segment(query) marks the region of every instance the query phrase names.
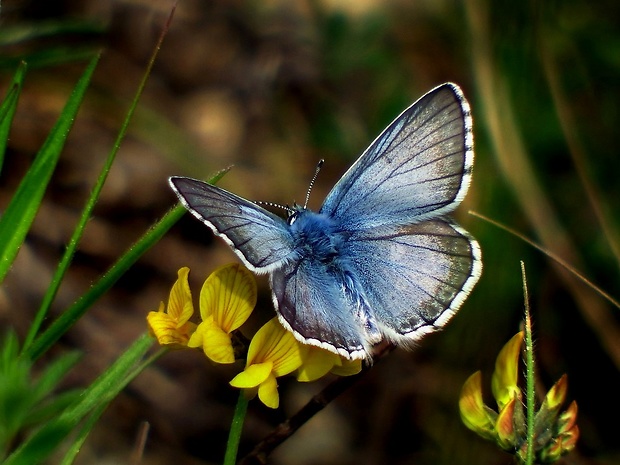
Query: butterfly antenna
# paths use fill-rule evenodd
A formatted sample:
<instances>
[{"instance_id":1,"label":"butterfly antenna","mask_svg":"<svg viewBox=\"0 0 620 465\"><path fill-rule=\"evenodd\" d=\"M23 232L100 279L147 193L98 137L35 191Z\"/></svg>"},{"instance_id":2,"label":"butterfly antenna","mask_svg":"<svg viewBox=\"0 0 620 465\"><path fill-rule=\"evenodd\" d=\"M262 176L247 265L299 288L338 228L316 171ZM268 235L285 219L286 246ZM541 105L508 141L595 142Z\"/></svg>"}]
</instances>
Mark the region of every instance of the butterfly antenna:
<instances>
[{"instance_id":1,"label":"butterfly antenna","mask_svg":"<svg viewBox=\"0 0 620 465\"><path fill-rule=\"evenodd\" d=\"M254 201L255 204L278 208L285 210L288 214L291 214L295 211L291 207L271 202L258 201Z\"/></svg>"},{"instance_id":2,"label":"butterfly antenna","mask_svg":"<svg viewBox=\"0 0 620 465\"><path fill-rule=\"evenodd\" d=\"M309 199L311 191L314 185L320 171L324 163L324 159L321 159L318 163L313 177L310 183L306 196L305 202L303 208L306 209Z\"/></svg>"}]
</instances>

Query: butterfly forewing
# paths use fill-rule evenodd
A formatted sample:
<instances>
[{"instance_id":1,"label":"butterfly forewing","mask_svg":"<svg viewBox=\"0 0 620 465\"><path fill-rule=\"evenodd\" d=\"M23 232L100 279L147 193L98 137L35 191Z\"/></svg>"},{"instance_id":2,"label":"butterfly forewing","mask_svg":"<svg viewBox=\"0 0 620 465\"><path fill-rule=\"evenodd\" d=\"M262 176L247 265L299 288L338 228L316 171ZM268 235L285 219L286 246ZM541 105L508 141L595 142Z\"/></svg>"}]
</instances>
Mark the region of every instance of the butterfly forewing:
<instances>
[{"instance_id":1,"label":"butterfly forewing","mask_svg":"<svg viewBox=\"0 0 620 465\"><path fill-rule=\"evenodd\" d=\"M470 110L458 87L452 84L444 84L429 92L401 114L371 145L336 184L324 202L321 212L338 219L346 229L357 230L391 224L408 224L449 212L462 200L469 184L473 158Z\"/></svg>"},{"instance_id":2,"label":"butterfly forewing","mask_svg":"<svg viewBox=\"0 0 620 465\"><path fill-rule=\"evenodd\" d=\"M224 238L250 269L257 272L267 272L278 266L294 253L292 238L286 223L283 219L253 203L225 190L198 180L181 177L171 177L170 184L188 210L220 236Z\"/></svg>"}]
</instances>

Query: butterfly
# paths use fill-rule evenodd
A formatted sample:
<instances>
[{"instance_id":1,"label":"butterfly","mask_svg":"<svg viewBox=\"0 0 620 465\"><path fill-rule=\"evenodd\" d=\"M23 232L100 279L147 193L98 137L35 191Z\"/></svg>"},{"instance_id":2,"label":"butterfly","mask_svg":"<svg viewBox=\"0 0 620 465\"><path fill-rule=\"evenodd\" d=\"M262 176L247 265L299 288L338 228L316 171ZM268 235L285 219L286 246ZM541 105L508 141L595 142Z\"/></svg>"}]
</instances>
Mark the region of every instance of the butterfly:
<instances>
[{"instance_id":1,"label":"butterfly","mask_svg":"<svg viewBox=\"0 0 620 465\"><path fill-rule=\"evenodd\" d=\"M286 219L224 189L188 177L170 177L170 185L184 206L216 234L223 238L249 269L258 274L268 274L275 307L280 321L299 341L326 349L349 359L372 359L373 347L382 342L400 346L411 346L424 335L445 325L463 303L482 273L481 249L473 237L446 215L456 208L466 195L471 179L474 154L470 107L457 84L445 83L428 92L397 117L371 144L333 187L318 213L298 204L290 208Z\"/></svg>"}]
</instances>

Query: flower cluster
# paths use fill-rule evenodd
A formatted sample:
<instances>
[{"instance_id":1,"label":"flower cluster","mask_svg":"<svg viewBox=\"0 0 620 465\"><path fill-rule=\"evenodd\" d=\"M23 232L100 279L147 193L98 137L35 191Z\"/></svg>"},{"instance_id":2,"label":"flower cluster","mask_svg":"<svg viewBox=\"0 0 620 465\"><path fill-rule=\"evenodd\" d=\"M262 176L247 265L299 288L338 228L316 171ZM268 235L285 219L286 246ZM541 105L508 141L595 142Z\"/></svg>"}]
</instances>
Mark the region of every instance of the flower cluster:
<instances>
[{"instance_id":1,"label":"flower cluster","mask_svg":"<svg viewBox=\"0 0 620 465\"><path fill-rule=\"evenodd\" d=\"M254 277L247 269L237 263L216 269L203 284L199 299L200 324L189 322L195 311L188 281L189 268L181 268L178 272L178 279L172 287L167 307L161 302L158 312L151 312L146 316L150 331L160 344L178 348L201 348L207 357L216 363L227 364L234 363L240 350L236 350L234 332L246 322L256 304L257 292ZM277 389L277 378L295 372L298 381L305 382L314 381L330 372L343 377L361 372L361 360L350 361L320 348L302 344L274 318L257 331L249 344L245 369L231 380L230 385L245 390L250 397L258 394L259 399L268 407L277 408L279 404L279 395Z\"/></svg>"},{"instance_id":2,"label":"flower cluster","mask_svg":"<svg viewBox=\"0 0 620 465\"><path fill-rule=\"evenodd\" d=\"M461 417L465 425L485 439L493 440L504 450L515 453L520 462L525 462L528 447L527 438L527 429L521 389L517 384L519 367L520 352L524 336L524 332L519 332L504 346L497 358L492 380L492 392L498 407L497 412L483 404L480 371L470 376L463 386L459 403ZM533 445L536 463L552 463L573 449L579 436L579 430L576 424L577 405L574 400L565 411L561 412L561 408L566 398L567 388L567 376L563 375L546 395L534 418L534 430Z\"/></svg>"}]
</instances>

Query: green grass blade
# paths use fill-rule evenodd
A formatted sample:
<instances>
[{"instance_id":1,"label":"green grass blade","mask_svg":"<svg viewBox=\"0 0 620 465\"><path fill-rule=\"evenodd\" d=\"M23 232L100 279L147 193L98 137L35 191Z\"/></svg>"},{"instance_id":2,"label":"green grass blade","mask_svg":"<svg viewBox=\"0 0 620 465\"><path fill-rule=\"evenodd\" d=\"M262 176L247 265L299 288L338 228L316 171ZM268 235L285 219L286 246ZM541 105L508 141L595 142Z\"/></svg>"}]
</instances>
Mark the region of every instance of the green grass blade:
<instances>
[{"instance_id":1,"label":"green grass blade","mask_svg":"<svg viewBox=\"0 0 620 465\"><path fill-rule=\"evenodd\" d=\"M92 429L106 409L108 405L108 403L99 406L90 414L84 423L79 429L76 436L59 465L72 465L89 435Z\"/></svg>"},{"instance_id":2,"label":"green grass blade","mask_svg":"<svg viewBox=\"0 0 620 465\"><path fill-rule=\"evenodd\" d=\"M51 20L28 23L23 23L16 25L4 25L0 33L0 46L8 46L56 38L62 35L69 34L85 36L97 36L105 33L105 28L104 24L90 21L78 20L66 20Z\"/></svg>"},{"instance_id":3,"label":"green grass blade","mask_svg":"<svg viewBox=\"0 0 620 465\"><path fill-rule=\"evenodd\" d=\"M14 69L19 63L23 61L27 62L30 69L45 68L53 66L57 66L66 63L74 63L87 61L99 55L100 46L58 46L38 51L27 52L15 57L0 56L0 70L5 69Z\"/></svg>"},{"instance_id":4,"label":"green grass blade","mask_svg":"<svg viewBox=\"0 0 620 465\"><path fill-rule=\"evenodd\" d=\"M137 366L139 361L153 344L153 339L145 333L105 372L85 390L79 401L56 418L48 422L22 443L5 461L2 465L34 465L42 462L50 455L82 420L85 416L108 404L153 358L148 361Z\"/></svg>"},{"instance_id":5,"label":"green grass blade","mask_svg":"<svg viewBox=\"0 0 620 465\"><path fill-rule=\"evenodd\" d=\"M58 386L61 381L67 374L78 362L83 357L81 353L76 351L69 352L47 362L44 370L38 377L36 382L31 389L31 394L38 402L46 398L51 397L52 393Z\"/></svg>"},{"instance_id":6,"label":"green grass blade","mask_svg":"<svg viewBox=\"0 0 620 465\"><path fill-rule=\"evenodd\" d=\"M101 22L94 22L82 20L45 20L14 25L4 23L0 29L0 47L4 53L0 54L0 69L13 69L22 61L26 61L30 69L53 66L63 63L90 60L95 56L100 47L96 42L97 38L106 32L106 26ZM64 43L58 43L58 39L64 35L66 39Z\"/></svg>"},{"instance_id":7,"label":"green grass blade","mask_svg":"<svg viewBox=\"0 0 620 465\"><path fill-rule=\"evenodd\" d=\"M14 260L22 244L39 207L49 181L58 161L61 152L98 61L98 56L90 62L85 72L78 82L58 120L11 200L0 220L0 282L2 282Z\"/></svg>"},{"instance_id":8,"label":"green grass blade","mask_svg":"<svg viewBox=\"0 0 620 465\"><path fill-rule=\"evenodd\" d=\"M14 114L15 114L20 93L24 80L27 67L23 61L19 66L12 81L7 95L0 106L0 171L2 170L3 162L7 144L10 129Z\"/></svg>"},{"instance_id":9,"label":"green grass blade","mask_svg":"<svg viewBox=\"0 0 620 465\"><path fill-rule=\"evenodd\" d=\"M22 419L21 431L30 431L56 417L64 411L71 405L75 404L82 394L82 389L76 389L55 393L48 398L38 404Z\"/></svg>"}]
</instances>

